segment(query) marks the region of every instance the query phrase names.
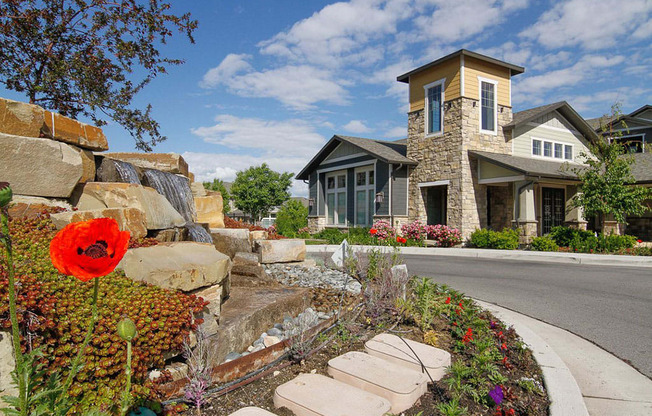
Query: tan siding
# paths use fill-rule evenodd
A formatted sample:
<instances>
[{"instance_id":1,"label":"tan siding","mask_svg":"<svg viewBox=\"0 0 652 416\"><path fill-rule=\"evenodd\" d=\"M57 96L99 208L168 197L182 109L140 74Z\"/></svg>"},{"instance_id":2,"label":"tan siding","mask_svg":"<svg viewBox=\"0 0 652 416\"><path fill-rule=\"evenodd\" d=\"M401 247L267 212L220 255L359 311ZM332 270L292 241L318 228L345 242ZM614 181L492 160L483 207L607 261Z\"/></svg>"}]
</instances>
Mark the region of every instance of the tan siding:
<instances>
[{"instance_id":1,"label":"tan siding","mask_svg":"<svg viewBox=\"0 0 652 416\"><path fill-rule=\"evenodd\" d=\"M576 162L582 161L578 157L581 152L589 152L586 143L582 136L567 129L554 128L550 128L545 125L534 126L530 125L521 125L516 128L514 132L513 145L513 156L532 157L531 150L531 144L532 138L573 145L573 157ZM546 160L555 160L559 161L559 159L549 158L543 158ZM568 123L564 119L562 123Z\"/></svg>"},{"instance_id":2,"label":"tan siding","mask_svg":"<svg viewBox=\"0 0 652 416\"><path fill-rule=\"evenodd\" d=\"M483 160L479 160L479 173L480 171L479 179L487 179L500 178L520 175L519 172L504 168Z\"/></svg>"},{"instance_id":3,"label":"tan siding","mask_svg":"<svg viewBox=\"0 0 652 416\"><path fill-rule=\"evenodd\" d=\"M425 102L424 86L430 83L446 78L444 90L444 97L445 101L460 97L460 59L452 59L434 68L429 69L414 75L410 77L410 111L423 110Z\"/></svg>"},{"instance_id":4,"label":"tan siding","mask_svg":"<svg viewBox=\"0 0 652 416\"><path fill-rule=\"evenodd\" d=\"M467 56L465 59L465 97L473 99L479 100L479 87L478 76L498 81L497 92L498 104L511 107L510 94L510 70L506 68L472 58Z\"/></svg>"}]
</instances>

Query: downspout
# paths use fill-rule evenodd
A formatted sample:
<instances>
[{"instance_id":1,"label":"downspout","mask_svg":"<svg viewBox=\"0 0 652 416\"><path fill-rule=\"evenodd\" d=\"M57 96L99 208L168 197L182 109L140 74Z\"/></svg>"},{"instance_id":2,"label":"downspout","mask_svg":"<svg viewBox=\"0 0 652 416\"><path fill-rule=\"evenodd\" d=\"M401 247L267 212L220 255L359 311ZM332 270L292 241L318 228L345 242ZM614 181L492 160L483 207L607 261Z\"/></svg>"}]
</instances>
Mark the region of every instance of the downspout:
<instances>
[{"instance_id":1,"label":"downspout","mask_svg":"<svg viewBox=\"0 0 652 416\"><path fill-rule=\"evenodd\" d=\"M517 189L516 198L516 217L515 221L517 226L519 226L520 212L520 194L523 189L535 183L531 180L521 186Z\"/></svg>"}]
</instances>

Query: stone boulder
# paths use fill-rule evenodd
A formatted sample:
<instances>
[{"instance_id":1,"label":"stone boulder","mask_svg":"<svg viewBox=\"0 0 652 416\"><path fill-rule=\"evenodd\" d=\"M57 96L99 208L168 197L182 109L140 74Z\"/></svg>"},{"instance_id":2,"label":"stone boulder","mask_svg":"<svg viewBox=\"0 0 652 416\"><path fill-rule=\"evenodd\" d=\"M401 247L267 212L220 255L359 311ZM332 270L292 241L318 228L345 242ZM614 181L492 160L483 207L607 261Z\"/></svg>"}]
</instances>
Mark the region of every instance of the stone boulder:
<instances>
[{"instance_id":1,"label":"stone boulder","mask_svg":"<svg viewBox=\"0 0 652 416\"><path fill-rule=\"evenodd\" d=\"M81 210L89 210L111 208L135 208L144 211L147 229L158 230L184 226L186 221L172 206L168 200L153 189L136 184L124 183L90 182L85 184L77 200L76 207Z\"/></svg>"},{"instance_id":2,"label":"stone boulder","mask_svg":"<svg viewBox=\"0 0 652 416\"><path fill-rule=\"evenodd\" d=\"M46 138L74 145L89 150L104 151L108 150L108 143L106 137L100 128L76 121L56 113L52 113L36 105L0 98L0 133L36 138Z\"/></svg>"},{"instance_id":3,"label":"stone boulder","mask_svg":"<svg viewBox=\"0 0 652 416\"><path fill-rule=\"evenodd\" d=\"M103 153L102 156L127 162L144 169L154 169L169 173L180 174L187 177L189 176L188 165L181 155L174 153Z\"/></svg>"},{"instance_id":4,"label":"stone boulder","mask_svg":"<svg viewBox=\"0 0 652 416\"><path fill-rule=\"evenodd\" d=\"M305 260L306 249L304 240L298 239L282 239L278 240L255 240L256 251L260 254L260 263L264 264L277 263L297 262Z\"/></svg>"},{"instance_id":5,"label":"stone boulder","mask_svg":"<svg viewBox=\"0 0 652 416\"><path fill-rule=\"evenodd\" d=\"M235 287L275 287L280 285L274 279L270 277L258 261L258 254L249 252L239 252L234 256L231 274L231 285Z\"/></svg>"},{"instance_id":6,"label":"stone boulder","mask_svg":"<svg viewBox=\"0 0 652 416\"><path fill-rule=\"evenodd\" d=\"M160 230L153 230L150 234L151 236L160 242L171 242L188 241L188 229L184 227L178 227L180 228L175 228Z\"/></svg>"},{"instance_id":7,"label":"stone boulder","mask_svg":"<svg viewBox=\"0 0 652 416\"><path fill-rule=\"evenodd\" d=\"M268 237L268 232L264 230L253 230L255 231L250 231L250 240L252 244L252 248L254 246L255 242L255 240L266 240Z\"/></svg>"},{"instance_id":8,"label":"stone boulder","mask_svg":"<svg viewBox=\"0 0 652 416\"><path fill-rule=\"evenodd\" d=\"M15 366L15 360L13 352L13 345L11 333L8 331L0 331L0 390L3 396L18 396L18 390L12 382L12 378L11 374ZM6 408L4 401L0 401L0 408Z\"/></svg>"},{"instance_id":9,"label":"stone boulder","mask_svg":"<svg viewBox=\"0 0 652 416\"><path fill-rule=\"evenodd\" d=\"M22 195L61 198L68 198L77 184L82 180L88 168L79 150L67 144L47 139L16 136L0 133L0 179L10 183L14 193Z\"/></svg>"},{"instance_id":10,"label":"stone boulder","mask_svg":"<svg viewBox=\"0 0 652 416\"><path fill-rule=\"evenodd\" d=\"M201 182L191 182L190 185L193 196L194 197L204 197L207 195L206 190Z\"/></svg>"},{"instance_id":11,"label":"stone boulder","mask_svg":"<svg viewBox=\"0 0 652 416\"><path fill-rule=\"evenodd\" d=\"M201 288L214 285L223 286L228 284L228 279L231 267L231 261L227 256L219 252L210 244L190 242L176 242L178 243L161 244L154 246L137 248L128 250L118 267L124 271L126 276L136 281L141 281L155 285L162 288L174 290L191 291Z\"/></svg>"},{"instance_id":12,"label":"stone boulder","mask_svg":"<svg viewBox=\"0 0 652 416\"><path fill-rule=\"evenodd\" d=\"M224 284L212 286L195 291L193 294L209 302L207 306L208 311L218 320L219 320L221 313L221 306L228 297L229 297L231 288L231 280L230 277L224 283Z\"/></svg>"},{"instance_id":13,"label":"stone boulder","mask_svg":"<svg viewBox=\"0 0 652 416\"><path fill-rule=\"evenodd\" d=\"M195 197L194 199L197 216L197 222L204 223L208 223L211 228L224 228L224 224L223 203L221 195L217 196L213 196Z\"/></svg>"},{"instance_id":14,"label":"stone boulder","mask_svg":"<svg viewBox=\"0 0 652 416\"><path fill-rule=\"evenodd\" d=\"M251 252L251 245L249 237L249 229L220 228L211 228L210 231L213 238L213 242L216 249L234 259L235 254L239 252Z\"/></svg>"},{"instance_id":15,"label":"stone boulder","mask_svg":"<svg viewBox=\"0 0 652 416\"><path fill-rule=\"evenodd\" d=\"M31 219L36 217L42 213L45 210L53 208L62 208L66 210L72 210L72 206L65 200L19 195L14 195L11 203L9 207L9 217L16 218L26 217Z\"/></svg>"},{"instance_id":16,"label":"stone boulder","mask_svg":"<svg viewBox=\"0 0 652 416\"><path fill-rule=\"evenodd\" d=\"M114 218L117 222L120 230L130 232L132 238L141 238L147 235L146 221L144 212L135 208L107 208L105 209L74 211L51 214L50 217L57 229L61 229L70 223L84 221L97 218Z\"/></svg>"},{"instance_id":17,"label":"stone boulder","mask_svg":"<svg viewBox=\"0 0 652 416\"><path fill-rule=\"evenodd\" d=\"M78 183L85 183L95 181L96 171L95 157L92 151L71 146L74 149L79 152L79 155L82 161L82 175Z\"/></svg>"}]
</instances>

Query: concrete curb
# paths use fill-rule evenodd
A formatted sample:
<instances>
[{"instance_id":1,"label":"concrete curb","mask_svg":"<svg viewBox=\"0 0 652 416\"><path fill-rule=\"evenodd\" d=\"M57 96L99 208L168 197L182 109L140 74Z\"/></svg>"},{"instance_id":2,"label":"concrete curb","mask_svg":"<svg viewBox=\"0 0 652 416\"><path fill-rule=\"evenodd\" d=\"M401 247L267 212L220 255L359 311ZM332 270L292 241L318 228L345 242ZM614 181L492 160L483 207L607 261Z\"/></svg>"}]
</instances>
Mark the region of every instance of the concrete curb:
<instances>
[{"instance_id":1,"label":"concrete curb","mask_svg":"<svg viewBox=\"0 0 652 416\"><path fill-rule=\"evenodd\" d=\"M542 369L544 381L551 403L549 408L550 416L588 416L589 414L579 386L568 367L551 347L544 340L521 321L518 313L505 309L493 304L474 299L479 306L489 311L506 324L513 327L524 342L532 349L534 357Z\"/></svg>"},{"instance_id":2,"label":"concrete curb","mask_svg":"<svg viewBox=\"0 0 652 416\"><path fill-rule=\"evenodd\" d=\"M631 267L652 267L652 257L641 256L611 255L576 253L544 252L513 250L500 250L465 248L410 247L397 248L402 254L458 257L528 261L535 262L549 262L573 264ZM334 245L306 245L306 253L313 253L331 252L340 246ZM369 246L355 245L350 247L355 251L367 251L373 249L379 249L392 252L393 248L384 246Z\"/></svg>"}]
</instances>

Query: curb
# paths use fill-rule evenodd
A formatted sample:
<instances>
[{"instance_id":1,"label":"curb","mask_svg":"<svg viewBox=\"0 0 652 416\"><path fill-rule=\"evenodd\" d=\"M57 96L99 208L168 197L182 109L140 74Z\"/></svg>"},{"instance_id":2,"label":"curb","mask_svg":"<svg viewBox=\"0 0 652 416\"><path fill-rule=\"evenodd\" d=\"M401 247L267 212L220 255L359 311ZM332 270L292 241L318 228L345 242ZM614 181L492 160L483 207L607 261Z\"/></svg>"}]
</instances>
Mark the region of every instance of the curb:
<instances>
[{"instance_id":1,"label":"curb","mask_svg":"<svg viewBox=\"0 0 652 416\"><path fill-rule=\"evenodd\" d=\"M550 262L570 264L628 267L652 267L652 257L619 255L611 255L576 253L544 252L513 250L501 250L466 248L411 247L397 248L402 254L458 257L511 260L522 260L536 262ZM339 245L306 245L306 253L318 253L335 251ZM373 249L379 249L385 251L392 251L393 247L381 246L374 246L355 245L351 246L354 251L367 251Z\"/></svg>"},{"instance_id":2,"label":"curb","mask_svg":"<svg viewBox=\"0 0 652 416\"><path fill-rule=\"evenodd\" d=\"M549 407L550 416L589 416L579 385L564 362L546 342L526 325L513 318L521 315L519 313L476 299L472 299L481 307L489 311L506 324L513 327L521 338L532 350L534 356L542 371L547 393L551 403ZM511 319L506 315L513 315Z\"/></svg>"}]
</instances>

